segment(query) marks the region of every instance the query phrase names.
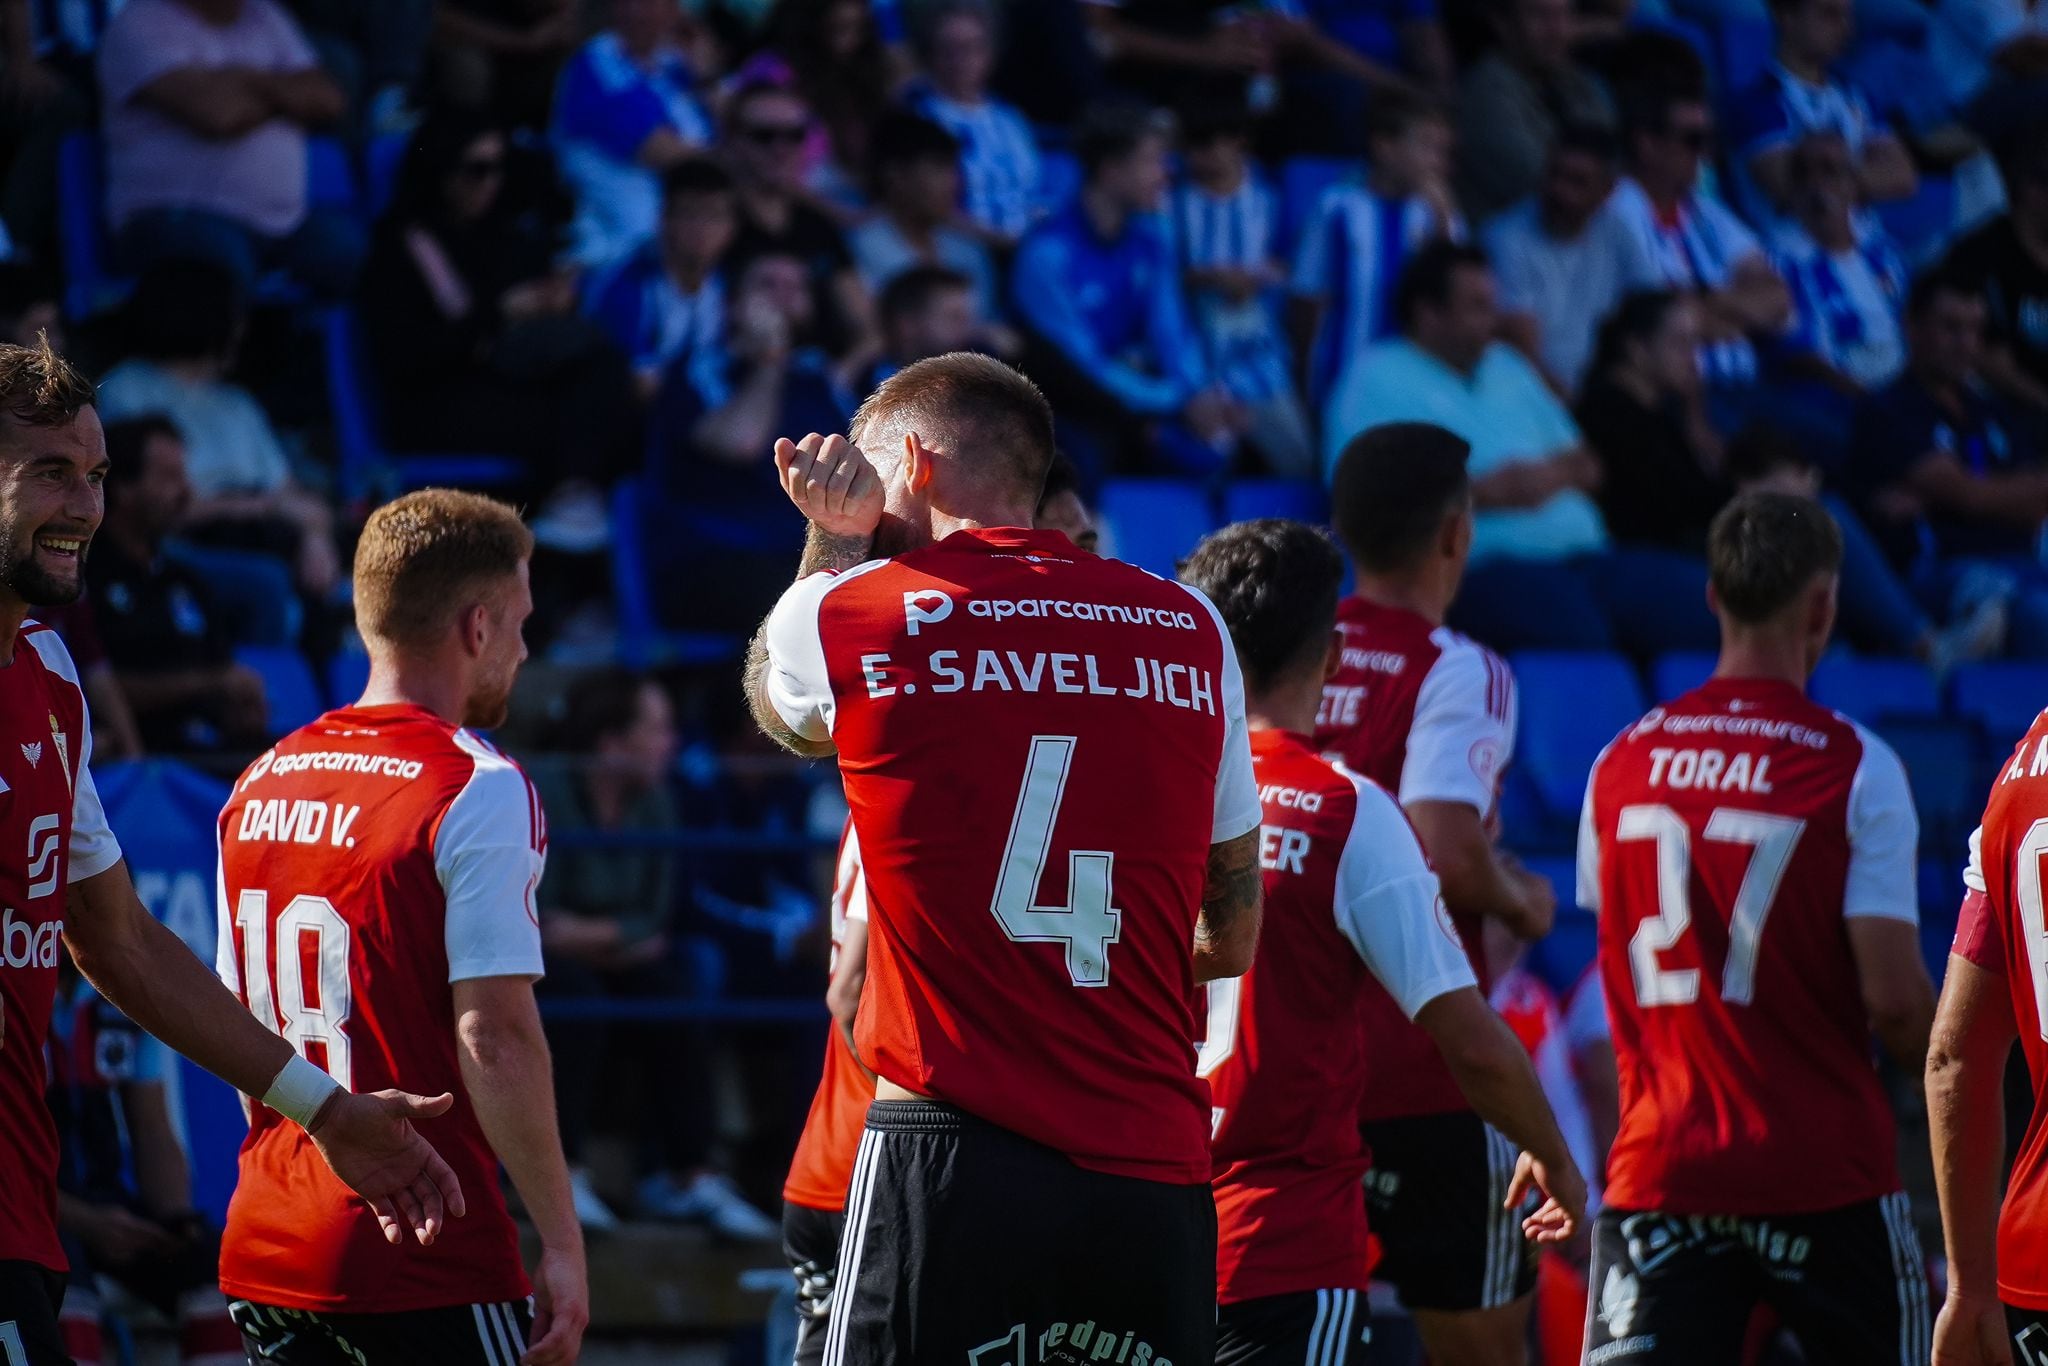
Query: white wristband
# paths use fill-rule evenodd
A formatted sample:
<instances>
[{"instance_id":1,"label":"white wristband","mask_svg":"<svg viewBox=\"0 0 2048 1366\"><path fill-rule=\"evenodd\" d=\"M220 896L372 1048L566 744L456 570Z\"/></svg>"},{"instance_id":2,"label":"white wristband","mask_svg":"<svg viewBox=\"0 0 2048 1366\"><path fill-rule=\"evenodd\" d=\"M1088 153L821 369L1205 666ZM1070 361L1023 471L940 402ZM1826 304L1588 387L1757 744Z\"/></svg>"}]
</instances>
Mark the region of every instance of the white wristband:
<instances>
[{"instance_id":1,"label":"white wristband","mask_svg":"<svg viewBox=\"0 0 2048 1366\"><path fill-rule=\"evenodd\" d=\"M263 1104L304 1127L308 1127L320 1109L333 1094L343 1089L333 1078L301 1056L294 1054L273 1080L269 1089L260 1099Z\"/></svg>"}]
</instances>

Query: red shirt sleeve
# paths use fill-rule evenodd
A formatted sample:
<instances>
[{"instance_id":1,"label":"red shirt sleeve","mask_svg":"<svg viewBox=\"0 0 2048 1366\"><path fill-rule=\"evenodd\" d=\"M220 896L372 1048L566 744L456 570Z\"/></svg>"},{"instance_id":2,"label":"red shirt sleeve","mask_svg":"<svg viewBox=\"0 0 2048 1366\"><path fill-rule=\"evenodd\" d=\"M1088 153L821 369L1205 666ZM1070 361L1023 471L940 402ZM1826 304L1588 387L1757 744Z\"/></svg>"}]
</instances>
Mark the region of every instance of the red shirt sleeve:
<instances>
[{"instance_id":1,"label":"red shirt sleeve","mask_svg":"<svg viewBox=\"0 0 2048 1366\"><path fill-rule=\"evenodd\" d=\"M1966 892L1959 911L1958 922L1951 952L1969 961L1985 971L2004 976L2006 968L2004 947L1988 897L1984 892L1973 889Z\"/></svg>"}]
</instances>

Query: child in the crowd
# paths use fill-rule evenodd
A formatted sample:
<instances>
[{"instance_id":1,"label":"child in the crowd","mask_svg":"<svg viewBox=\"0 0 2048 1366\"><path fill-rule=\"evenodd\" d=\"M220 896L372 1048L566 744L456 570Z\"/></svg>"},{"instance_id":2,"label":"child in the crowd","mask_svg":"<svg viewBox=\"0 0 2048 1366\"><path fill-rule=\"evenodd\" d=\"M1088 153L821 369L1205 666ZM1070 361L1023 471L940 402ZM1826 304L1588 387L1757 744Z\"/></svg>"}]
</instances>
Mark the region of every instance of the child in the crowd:
<instances>
[{"instance_id":1,"label":"child in the crowd","mask_svg":"<svg viewBox=\"0 0 2048 1366\"><path fill-rule=\"evenodd\" d=\"M1255 174L1250 157L1249 122L1244 110L1223 105L1192 111L1182 121L1182 159L1186 175L1172 195L1172 223L1197 326L1208 353L1211 371L1223 386L1251 411L1250 439L1278 473L1307 476L1315 473L1315 454L1306 414L1294 388L1290 357L1277 309L1277 290L1285 275L1274 250L1279 206L1274 191Z\"/></svg>"}]
</instances>

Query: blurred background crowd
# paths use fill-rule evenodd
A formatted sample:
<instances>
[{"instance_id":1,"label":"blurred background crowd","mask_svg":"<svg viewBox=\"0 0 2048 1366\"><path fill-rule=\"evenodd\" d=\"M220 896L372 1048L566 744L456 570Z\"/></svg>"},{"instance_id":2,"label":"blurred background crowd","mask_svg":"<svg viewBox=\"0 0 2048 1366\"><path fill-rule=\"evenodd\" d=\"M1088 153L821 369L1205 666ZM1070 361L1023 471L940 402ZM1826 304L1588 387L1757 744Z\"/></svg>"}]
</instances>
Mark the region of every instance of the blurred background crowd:
<instances>
[{"instance_id":1,"label":"blurred background crowd","mask_svg":"<svg viewBox=\"0 0 2048 1366\"><path fill-rule=\"evenodd\" d=\"M390 491L437 481L493 490L528 507L540 542L533 665L504 738L542 783L556 843L542 900L565 1131L594 1228L624 1213L758 1239L816 1071L824 891L844 807L830 773L776 758L746 724L735 679L741 643L793 572L802 529L768 472L773 438L843 430L857 402L896 367L962 347L1010 358L1045 388L1059 416L1067 522L1100 523L1103 550L1162 571L1221 520L1325 513L1325 473L1350 436L1384 420L1432 420L1471 441L1479 533L1452 621L1518 664L1525 738L1504 808L1507 839L1541 869L1565 851L1591 753L1646 702L1705 673L1704 528L1733 490L1764 486L1819 492L1845 529L1844 637L1816 690L1892 737L1912 768L1927 837L1932 945L1955 909L1947 882L1992 756L2048 693L2048 12L2042 0L167 0L0 0L0 337L48 336L98 375L113 466L85 602L58 618L88 676L100 761L176 760L188 776L230 774L267 740L354 696L366 669L350 625L346 567L360 517ZM1590 951L1590 922L1568 916L1532 961L1561 1008Z\"/></svg>"}]
</instances>

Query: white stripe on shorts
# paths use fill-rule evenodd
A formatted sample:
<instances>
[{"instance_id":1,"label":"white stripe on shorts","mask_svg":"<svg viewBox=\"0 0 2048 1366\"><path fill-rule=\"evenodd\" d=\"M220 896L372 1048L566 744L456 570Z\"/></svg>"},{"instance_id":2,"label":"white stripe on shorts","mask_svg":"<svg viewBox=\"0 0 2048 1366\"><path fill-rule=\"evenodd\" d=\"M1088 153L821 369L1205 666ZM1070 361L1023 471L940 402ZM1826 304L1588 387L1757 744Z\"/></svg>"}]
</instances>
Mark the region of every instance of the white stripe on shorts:
<instances>
[{"instance_id":1,"label":"white stripe on shorts","mask_svg":"<svg viewBox=\"0 0 2048 1366\"><path fill-rule=\"evenodd\" d=\"M835 1289L824 1348L823 1366L844 1366L846 1320L857 1291L863 1250L883 1136L882 1132L870 1128L863 1131L850 1180Z\"/></svg>"}]
</instances>

